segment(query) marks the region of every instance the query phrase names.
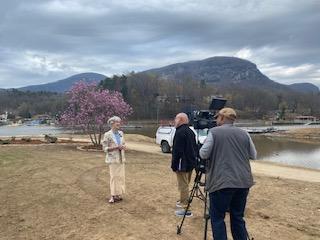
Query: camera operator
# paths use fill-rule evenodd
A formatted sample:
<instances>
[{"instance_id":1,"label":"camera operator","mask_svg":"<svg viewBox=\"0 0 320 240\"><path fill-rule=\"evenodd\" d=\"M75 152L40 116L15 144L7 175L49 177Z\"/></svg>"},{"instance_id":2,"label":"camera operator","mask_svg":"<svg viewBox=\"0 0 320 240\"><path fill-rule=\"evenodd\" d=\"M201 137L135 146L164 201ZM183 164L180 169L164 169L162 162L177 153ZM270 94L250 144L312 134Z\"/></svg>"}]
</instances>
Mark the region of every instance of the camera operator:
<instances>
[{"instance_id":1,"label":"camera operator","mask_svg":"<svg viewBox=\"0 0 320 240\"><path fill-rule=\"evenodd\" d=\"M256 159L256 149L248 133L241 129L234 126L233 124L236 119L236 112L231 108L223 108L215 115L218 126L210 129L208 136L204 144L200 150L200 157L204 159L208 159L206 189L209 193L210 201L210 213L213 236L215 240L227 240L226 226L224 220L226 211L230 211L230 222L233 239L240 240L246 240L248 235L243 217L246 205L247 196L249 192L249 188L253 185L253 179L249 159Z\"/></svg>"},{"instance_id":2,"label":"camera operator","mask_svg":"<svg viewBox=\"0 0 320 240\"><path fill-rule=\"evenodd\" d=\"M178 113L175 118L175 126L176 130L173 142L172 154L172 158L171 169L175 172L177 177L178 187L180 194L180 200L176 202L176 207L182 209L175 211L176 216L184 216L184 213L188 217L192 216L192 212L189 210L185 212L188 204L189 194L189 184L191 179L192 171L196 165L197 149L196 141L194 132L190 129L188 125L189 121L188 116L184 113Z\"/></svg>"}]
</instances>

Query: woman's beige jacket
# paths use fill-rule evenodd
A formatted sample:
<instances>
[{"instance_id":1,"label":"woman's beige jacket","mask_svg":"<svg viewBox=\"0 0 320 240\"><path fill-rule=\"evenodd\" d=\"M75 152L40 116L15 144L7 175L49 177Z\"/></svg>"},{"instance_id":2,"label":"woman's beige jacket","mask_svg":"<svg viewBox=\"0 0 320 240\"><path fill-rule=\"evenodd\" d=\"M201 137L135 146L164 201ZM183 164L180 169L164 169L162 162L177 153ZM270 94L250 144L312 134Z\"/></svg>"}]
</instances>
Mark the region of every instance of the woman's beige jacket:
<instances>
[{"instance_id":1,"label":"woman's beige jacket","mask_svg":"<svg viewBox=\"0 0 320 240\"><path fill-rule=\"evenodd\" d=\"M106 155L105 162L109 164L114 163L124 163L125 161L125 151L123 150L118 150L108 151L109 148L117 147L118 145L115 138L113 133L111 129L110 131L106 132L104 135L102 143L104 152L106 152ZM125 141L124 139L123 132L121 131L119 131L120 137L120 143L123 145L125 145Z\"/></svg>"}]
</instances>

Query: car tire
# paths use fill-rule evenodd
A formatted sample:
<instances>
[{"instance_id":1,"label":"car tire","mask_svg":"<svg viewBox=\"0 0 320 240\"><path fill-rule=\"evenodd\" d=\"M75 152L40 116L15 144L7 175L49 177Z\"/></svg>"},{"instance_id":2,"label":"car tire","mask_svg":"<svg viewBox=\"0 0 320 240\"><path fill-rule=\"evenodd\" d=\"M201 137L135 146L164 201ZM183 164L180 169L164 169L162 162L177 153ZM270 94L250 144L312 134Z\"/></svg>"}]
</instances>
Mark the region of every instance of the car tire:
<instances>
[{"instance_id":1,"label":"car tire","mask_svg":"<svg viewBox=\"0 0 320 240\"><path fill-rule=\"evenodd\" d=\"M162 141L161 144L161 149L163 153L170 153L171 151L171 149L167 141Z\"/></svg>"}]
</instances>

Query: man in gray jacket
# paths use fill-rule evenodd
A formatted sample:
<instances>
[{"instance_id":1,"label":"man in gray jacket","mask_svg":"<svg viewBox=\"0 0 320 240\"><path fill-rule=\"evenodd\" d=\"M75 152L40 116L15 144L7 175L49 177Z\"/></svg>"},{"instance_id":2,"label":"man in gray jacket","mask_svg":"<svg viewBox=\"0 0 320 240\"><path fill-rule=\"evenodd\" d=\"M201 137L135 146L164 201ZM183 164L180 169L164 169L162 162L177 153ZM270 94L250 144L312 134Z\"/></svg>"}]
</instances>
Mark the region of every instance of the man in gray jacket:
<instances>
[{"instance_id":1,"label":"man in gray jacket","mask_svg":"<svg viewBox=\"0 0 320 240\"><path fill-rule=\"evenodd\" d=\"M247 239L247 232L243 218L249 189L253 184L253 179L249 159L256 159L256 149L248 133L241 129L234 126L233 124L237 116L235 111L231 108L222 108L216 116L218 126L210 129L208 136L204 144L200 150L200 157L204 159L208 159L206 189L209 193L210 201L210 214L214 240L227 240L226 226L224 220L225 214L229 209L230 215L230 222L233 239L238 240L243 240Z\"/></svg>"}]
</instances>

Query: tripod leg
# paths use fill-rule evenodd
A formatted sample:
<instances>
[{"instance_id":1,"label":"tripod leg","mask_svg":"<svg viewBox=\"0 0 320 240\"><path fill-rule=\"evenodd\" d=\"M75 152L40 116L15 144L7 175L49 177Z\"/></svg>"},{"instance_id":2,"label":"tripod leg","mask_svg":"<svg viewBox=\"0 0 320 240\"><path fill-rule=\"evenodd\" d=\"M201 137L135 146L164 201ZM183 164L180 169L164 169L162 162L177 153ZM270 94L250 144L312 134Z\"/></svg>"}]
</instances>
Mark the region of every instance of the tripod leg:
<instances>
[{"instance_id":1,"label":"tripod leg","mask_svg":"<svg viewBox=\"0 0 320 240\"><path fill-rule=\"evenodd\" d=\"M177 226L177 234L181 234L181 230L184 222L184 220L189 209L192 201L197 190L199 186L198 185L201 178L202 174L199 170L197 173L196 171L196 176L195 178L193 187L189 196L188 203L188 204L185 210L182 221L181 221L180 225Z\"/></svg>"},{"instance_id":2,"label":"tripod leg","mask_svg":"<svg viewBox=\"0 0 320 240\"><path fill-rule=\"evenodd\" d=\"M251 239L250 236L247 230L246 231L247 239L250 240L254 240L253 236Z\"/></svg>"},{"instance_id":3,"label":"tripod leg","mask_svg":"<svg viewBox=\"0 0 320 240\"><path fill-rule=\"evenodd\" d=\"M208 226L208 222L210 218L209 212L208 201L208 192L205 190L204 189L205 193L205 198L204 202L205 200L204 213L205 224L204 231L204 240L207 240ZM206 183L206 178L205 181Z\"/></svg>"},{"instance_id":4,"label":"tripod leg","mask_svg":"<svg viewBox=\"0 0 320 240\"><path fill-rule=\"evenodd\" d=\"M184 213L183 218L179 226L177 226L177 234L180 234L181 232L182 226L184 222L186 215L186 214L190 207L191 202L192 202L195 191L196 186L195 186L196 184L196 182L191 192L188 200L188 204L186 208Z\"/></svg>"}]
</instances>

